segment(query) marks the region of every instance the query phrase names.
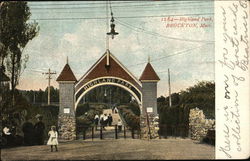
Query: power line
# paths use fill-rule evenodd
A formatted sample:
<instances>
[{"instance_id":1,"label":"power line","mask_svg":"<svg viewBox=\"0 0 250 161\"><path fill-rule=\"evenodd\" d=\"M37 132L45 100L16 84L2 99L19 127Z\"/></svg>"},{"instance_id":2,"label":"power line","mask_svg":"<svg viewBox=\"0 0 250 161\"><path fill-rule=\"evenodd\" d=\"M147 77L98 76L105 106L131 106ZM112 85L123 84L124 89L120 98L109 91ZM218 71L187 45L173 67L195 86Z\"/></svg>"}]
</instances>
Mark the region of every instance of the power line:
<instances>
[{"instance_id":1,"label":"power line","mask_svg":"<svg viewBox=\"0 0 250 161\"><path fill-rule=\"evenodd\" d=\"M171 4L147 4L141 5L143 4L135 5L126 5L112 6L115 8L128 8L132 7L134 8L155 7L162 7L174 5L174 6L179 5L181 5L181 3L171 3L173 4L169 3ZM94 8L104 8L104 5L100 6L81 6L77 5L77 7L45 7L47 8L43 7L32 7L32 6L29 8L34 9L79 9ZM199 5L193 5L193 7L199 7L201 6L200 3L196 3ZM68 6L66 3L65 6Z\"/></svg>"},{"instance_id":2,"label":"power line","mask_svg":"<svg viewBox=\"0 0 250 161\"><path fill-rule=\"evenodd\" d=\"M156 11L154 12L164 11L168 10L168 11L172 10L176 10L177 9L172 7L170 8L165 8L163 9L155 8L151 10L143 8L138 9L134 10L133 8L129 8L125 10L122 10L116 11L120 13L123 12L135 13L145 11ZM46 14L57 13L67 13L65 14L72 13L70 14L75 13L93 13L93 11L91 10L85 11L87 10L83 11L62 11L48 12L47 10L41 11L37 11L36 10L32 11L33 14L42 13L44 14L48 13ZM195 8L193 8L187 7L183 8L185 7L181 8L177 8L180 10L191 10ZM206 7L201 7L198 9L212 9L214 8L210 7L204 6ZM98 12L102 14L103 14L104 10L99 10Z\"/></svg>"},{"instance_id":3,"label":"power line","mask_svg":"<svg viewBox=\"0 0 250 161\"><path fill-rule=\"evenodd\" d=\"M138 32L139 31L133 29L136 28L143 32L151 35L165 38L170 39L182 41L192 42L207 43L213 43L214 41L198 40L184 39L172 37L167 36L159 34L159 33L154 32L146 30L145 29L136 27L129 24L121 21L116 18L117 22L122 25L126 26L131 29Z\"/></svg>"},{"instance_id":4,"label":"power line","mask_svg":"<svg viewBox=\"0 0 250 161\"><path fill-rule=\"evenodd\" d=\"M176 52L173 54L165 56L155 59L151 60L151 62L156 61L157 61L170 57L183 54L185 54L183 53L189 54L185 52L187 52L200 48L207 45L212 45L209 43L207 44L206 44L196 47L192 48L182 51ZM148 62L141 62L143 63L133 64L129 65L129 67L134 67L140 65L142 65ZM30 70L31 70L35 72L41 72L41 70L27 69ZM166 71L160 71L162 72L157 72L159 73L168 72ZM82 74L83 73L79 73L77 74ZM76 74L78 73L74 73Z\"/></svg>"},{"instance_id":5,"label":"power line","mask_svg":"<svg viewBox=\"0 0 250 161\"><path fill-rule=\"evenodd\" d=\"M160 15L158 16L154 15L138 16L127 16L115 17L119 19L126 18L147 18L160 17L175 16L189 16L193 15L191 16L198 15L212 15L215 13L196 13L194 14L180 14L170 15L172 14L168 15ZM33 18L29 20L72 20L87 19L106 19L106 17L70 17L66 18Z\"/></svg>"},{"instance_id":6,"label":"power line","mask_svg":"<svg viewBox=\"0 0 250 161\"><path fill-rule=\"evenodd\" d=\"M151 60L151 62L156 61L157 61L170 57L183 54L186 53L187 55L187 52L200 48L207 45L212 45L209 43L196 47L192 48L182 51L177 52L173 54L165 56L155 59ZM138 65L142 65L148 62L141 62L143 63L133 64L129 65L129 67L134 67Z\"/></svg>"},{"instance_id":7,"label":"power line","mask_svg":"<svg viewBox=\"0 0 250 161\"><path fill-rule=\"evenodd\" d=\"M177 9L184 7L185 6L180 7L182 6L175 6L177 5L172 6L166 4L162 4L160 5L140 5L134 6L136 5L120 6L113 6L113 8L128 9L147 9L156 8L160 9L164 8L164 9L168 7L170 8L171 7L171 8L178 7ZM103 8L105 7L103 6L79 6L75 7L30 7L31 10L63 10L61 9L65 10L86 9ZM203 7L207 7L207 5L193 5L189 7L195 8L199 8L203 6Z\"/></svg>"},{"instance_id":8,"label":"power line","mask_svg":"<svg viewBox=\"0 0 250 161\"><path fill-rule=\"evenodd\" d=\"M66 3L47 3L47 4L43 2L43 4L36 4L38 3L34 4L29 4L29 6L40 6L47 5L45 6L49 5L53 5L52 6L56 5L90 5L95 4L93 5L98 4L106 4L106 2L98 3L100 2L93 3L89 3L81 1L84 3L74 3L70 2L70 4L68 2ZM133 1L121 2L117 2L115 1L112 3L117 4L122 4L126 3L128 4L133 3L131 4L135 3L139 3L137 1ZM151 2L149 1L143 1L146 2Z\"/></svg>"},{"instance_id":9,"label":"power line","mask_svg":"<svg viewBox=\"0 0 250 161\"><path fill-rule=\"evenodd\" d=\"M96 2L91 3L83 2L82 0L82 3L76 2L78 3L71 3L73 2L67 3L69 2L65 3L61 3L63 2L57 3L47 3L43 2L39 4L37 2L35 3L29 3L29 6L40 6L47 5L45 6L50 5L52 6L57 5L69 5L67 6L74 5L91 5L106 4L106 2L100 2L102 3ZM123 2L119 1L114 1L111 3L116 4L127 4L144 3L156 3L160 5L159 2L163 2L161 1L158 2L154 1L127 1ZM180 5L179 4L187 5L185 4L195 4L199 3L197 4L206 3L210 3L209 1L199 2L194 1L188 2L183 1L182 3L178 2L177 3L173 2L165 2L162 4L169 4L171 5L176 4Z\"/></svg>"}]
</instances>

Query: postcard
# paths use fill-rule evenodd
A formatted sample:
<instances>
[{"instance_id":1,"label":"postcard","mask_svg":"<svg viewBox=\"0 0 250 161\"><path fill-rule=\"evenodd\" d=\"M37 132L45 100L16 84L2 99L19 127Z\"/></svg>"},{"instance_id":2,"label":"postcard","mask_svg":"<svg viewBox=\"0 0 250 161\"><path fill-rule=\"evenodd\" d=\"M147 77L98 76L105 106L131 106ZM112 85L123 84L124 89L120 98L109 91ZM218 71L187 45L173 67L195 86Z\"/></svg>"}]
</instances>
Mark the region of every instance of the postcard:
<instances>
[{"instance_id":1,"label":"postcard","mask_svg":"<svg viewBox=\"0 0 250 161\"><path fill-rule=\"evenodd\" d=\"M0 53L0 63L1 139L1 157L2 161L21 160L141 160L228 159L249 159L250 143L249 60L249 24L250 20L249 16L250 4L248 0L216 1L209 0L205 1L153 1L0 1Z\"/></svg>"}]
</instances>

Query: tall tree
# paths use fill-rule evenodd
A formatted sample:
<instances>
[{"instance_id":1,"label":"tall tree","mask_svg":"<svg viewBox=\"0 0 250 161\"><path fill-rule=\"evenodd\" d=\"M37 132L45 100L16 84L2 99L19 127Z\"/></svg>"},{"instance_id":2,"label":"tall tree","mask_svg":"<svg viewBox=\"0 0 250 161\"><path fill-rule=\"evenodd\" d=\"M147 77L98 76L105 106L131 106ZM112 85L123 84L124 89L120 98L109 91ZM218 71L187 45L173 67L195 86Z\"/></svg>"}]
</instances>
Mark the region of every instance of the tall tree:
<instances>
[{"instance_id":1,"label":"tall tree","mask_svg":"<svg viewBox=\"0 0 250 161\"><path fill-rule=\"evenodd\" d=\"M30 18L31 14L30 10L26 2L20 1L16 1L14 2L0 2L0 40L1 48L0 53L1 61L1 65L6 67L7 71L10 76L11 82L12 97L14 103L14 91L19 80L21 72L25 67L25 63L29 60L27 55L22 57L23 50L29 41L33 39L38 33L39 29L37 22L28 22L29 18Z\"/></svg>"}]
</instances>

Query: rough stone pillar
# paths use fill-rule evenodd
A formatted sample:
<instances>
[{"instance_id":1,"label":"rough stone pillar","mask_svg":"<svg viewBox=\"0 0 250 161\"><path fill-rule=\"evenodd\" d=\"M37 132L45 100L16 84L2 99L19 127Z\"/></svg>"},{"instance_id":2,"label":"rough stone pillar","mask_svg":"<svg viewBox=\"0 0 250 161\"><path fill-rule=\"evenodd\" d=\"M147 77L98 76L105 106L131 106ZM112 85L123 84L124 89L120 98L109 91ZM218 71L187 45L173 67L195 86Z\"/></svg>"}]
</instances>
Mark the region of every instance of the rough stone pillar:
<instances>
[{"instance_id":1,"label":"rough stone pillar","mask_svg":"<svg viewBox=\"0 0 250 161\"><path fill-rule=\"evenodd\" d=\"M157 100L157 82L142 82L142 109L141 113L142 113L140 118L141 120L140 127L141 125L141 138L144 139L153 139L159 137L158 132L158 123Z\"/></svg>"},{"instance_id":2,"label":"rough stone pillar","mask_svg":"<svg viewBox=\"0 0 250 161\"><path fill-rule=\"evenodd\" d=\"M64 140L72 140L76 139L76 123L75 119L74 100L74 83L72 82L66 82L62 83L59 83L59 98L60 104L58 121L59 133L59 138L63 139Z\"/></svg>"},{"instance_id":3,"label":"rough stone pillar","mask_svg":"<svg viewBox=\"0 0 250 161\"><path fill-rule=\"evenodd\" d=\"M57 80L59 84L59 111L58 122L59 134L59 138L65 140L72 140L76 139L76 129L75 110L74 108L75 100L74 96L75 92L75 85L76 79L69 65L67 63L61 73L57 79Z\"/></svg>"},{"instance_id":4,"label":"rough stone pillar","mask_svg":"<svg viewBox=\"0 0 250 161\"><path fill-rule=\"evenodd\" d=\"M157 98L157 82L160 80L150 63L148 63L145 68L140 78L141 84L142 82L142 108L140 120L141 132L141 138L144 139L148 138L148 140L151 136L151 139L159 137L158 132L158 125Z\"/></svg>"}]
</instances>

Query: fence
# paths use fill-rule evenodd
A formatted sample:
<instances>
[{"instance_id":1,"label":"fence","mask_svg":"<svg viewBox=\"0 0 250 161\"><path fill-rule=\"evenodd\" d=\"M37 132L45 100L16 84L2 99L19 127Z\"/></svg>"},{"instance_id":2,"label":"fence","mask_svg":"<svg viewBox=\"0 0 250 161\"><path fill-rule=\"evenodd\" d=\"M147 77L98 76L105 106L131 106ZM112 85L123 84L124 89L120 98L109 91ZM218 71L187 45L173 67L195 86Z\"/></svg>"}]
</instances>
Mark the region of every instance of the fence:
<instances>
[{"instance_id":1,"label":"fence","mask_svg":"<svg viewBox=\"0 0 250 161\"><path fill-rule=\"evenodd\" d=\"M183 138L188 137L189 133L189 125L185 124L172 125L160 124L159 127L159 136L162 137L167 138L169 136L177 137L181 137Z\"/></svg>"},{"instance_id":2,"label":"fence","mask_svg":"<svg viewBox=\"0 0 250 161\"><path fill-rule=\"evenodd\" d=\"M95 139L118 139L122 138L126 139L129 138L136 139L140 138L140 131L132 129L126 126L122 126L121 130L117 125L111 125L113 126L108 126L104 127L100 126L87 126L89 127L83 126L78 126L79 130L78 129L77 139L84 139L82 140L92 139L92 141Z\"/></svg>"}]
</instances>

